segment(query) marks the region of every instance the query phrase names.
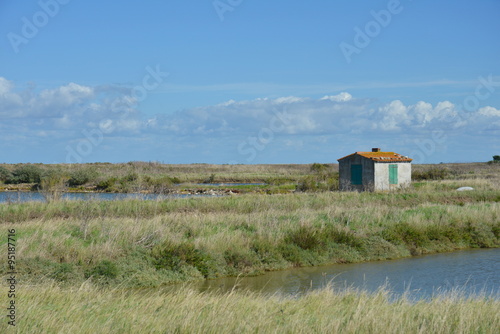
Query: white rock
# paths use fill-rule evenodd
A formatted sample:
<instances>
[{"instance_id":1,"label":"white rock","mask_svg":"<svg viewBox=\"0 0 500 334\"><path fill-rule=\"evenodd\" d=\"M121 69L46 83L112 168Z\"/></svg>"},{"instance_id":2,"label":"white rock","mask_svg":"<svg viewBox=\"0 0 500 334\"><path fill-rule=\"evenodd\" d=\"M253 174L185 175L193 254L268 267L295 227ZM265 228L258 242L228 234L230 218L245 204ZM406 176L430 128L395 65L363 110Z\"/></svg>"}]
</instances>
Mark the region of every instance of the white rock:
<instances>
[{"instance_id":1,"label":"white rock","mask_svg":"<svg viewBox=\"0 0 500 334\"><path fill-rule=\"evenodd\" d=\"M470 187L461 187L456 190L458 191L467 191L474 190L474 188Z\"/></svg>"}]
</instances>

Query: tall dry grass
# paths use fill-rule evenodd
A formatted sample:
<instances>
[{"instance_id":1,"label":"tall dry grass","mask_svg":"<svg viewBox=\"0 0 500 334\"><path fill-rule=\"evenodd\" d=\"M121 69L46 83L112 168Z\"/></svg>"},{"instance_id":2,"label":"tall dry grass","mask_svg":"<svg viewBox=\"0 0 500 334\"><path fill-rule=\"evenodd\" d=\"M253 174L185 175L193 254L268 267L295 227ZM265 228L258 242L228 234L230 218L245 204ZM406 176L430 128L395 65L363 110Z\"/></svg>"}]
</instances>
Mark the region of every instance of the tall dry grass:
<instances>
[{"instance_id":1,"label":"tall dry grass","mask_svg":"<svg viewBox=\"0 0 500 334\"><path fill-rule=\"evenodd\" d=\"M45 174L55 173L70 180L69 184L74 190L81 185L81 189L102 189L104 185L107 191L116 192L131 192L139 190L147 190L159 184L170 187L172 183L194 184L205 182L264 182L272 184L277 183L281 184L286 183L297 184L306 181L308 177L315 176L322 173L329 173L333 175L338 172L338 164L286 164L264 165L223 165L201 164L166 164L155 162L130 162L117 164L103 163L79 164L34 165ZM437 170L445 179L462 181L478 179L495 179L499 180L500 164L474 163L461 164L413 165L415 176L428 175L430 171ZM2 171L9 173L26 166L22 164L11 165L5 164L0 164Z\"/></svg>"},{"instance_id":2,"label":"tall dry grass","mask_svg":"<svg viewBox=\"0 0 500 334\"><path fill-rule=\"evenodd\" d=\"M225 276L252 275L290 267L387 259L474 247L498 247L500 243L500 206L498 192L488 190L463 193L444 191L423 191L418 189L405 192L379 194L359 193L326 193L283 195L251 195L217 198L181 199L162 201L144 201L134 200L107 202L73 201L54 203L25 203L0 206L2 225L18 230L19 269L26 281L52 281L64 285L79 284L89 278L97 284L135 286L156 286L169 283ZM6 238L0 238L0 247L4 247Z\"/></svg>"},{"instance_id":3,"label":"tall dry grass","mask_svg":"<svg viewBox=\"0 0 500 334\"><path fill-rule=\"evenodd\" d=\"M0 248L5 249L6 231L15 227L17 236L18 304L18 333L220 333L251 332L440 333L497 333L499 326L499 300L485 297L469 298L458 292L428 301L411 302L404 297L395 299L385 290L371 295L365 292L321 290L296 299L242 292L226 294L201 293L185 288L169 293L138 288L222 276L253 275L294 266L308 266L336 262L354 262L394 258L473 247L500 247L500 187L497 166L478 165L477 170L462 170L461 164L451 180L415 182L410 189L388 193L326 192L267 196L260 194L217 198L171 199L163 201L61 201L0 204ZM302 166L277 166L270 172L267 166L179 166L134 163L121 166L98 166L108 169L109 175L129 175L127 168L139 168L148 173L184 172L186 180L194 180L215 172L230 180L236 172L247 175L237 180L256 180L257 175L288 174L300 177L311 172ZM459 186L474 186L475 192L456 192ZM4 320L0 325L0 332L9 332ZM5 285L1 285L0 294L6 296ZM1 266L0 275L5 274L6 268Z\"/></svg>"},{"instance_id":4,"label":"tall dry grass","mask_svg":"<svg viewBox=\"0 0 500 334\"><path fill-rule=\"evenodd\" d=\"M470 298L458 293L452 293L426 301L412 302L404 297L394 299L388 291L382 290L372 294L353 290L337 292L329 288L313 292L298 298L287 298L247 292L215 293L201 293L183 287L175 292L165 293L157 291L132 291L97 289L83 284L80 288L67 289L45 286L23 286L19 295L17 333L24 333L184 333L399 333L473 333L496 334L500 326L500 300L484 297ZM3 320L0 324L0 332L8 333L7 323Z\"/></svg>"}]
</instances>

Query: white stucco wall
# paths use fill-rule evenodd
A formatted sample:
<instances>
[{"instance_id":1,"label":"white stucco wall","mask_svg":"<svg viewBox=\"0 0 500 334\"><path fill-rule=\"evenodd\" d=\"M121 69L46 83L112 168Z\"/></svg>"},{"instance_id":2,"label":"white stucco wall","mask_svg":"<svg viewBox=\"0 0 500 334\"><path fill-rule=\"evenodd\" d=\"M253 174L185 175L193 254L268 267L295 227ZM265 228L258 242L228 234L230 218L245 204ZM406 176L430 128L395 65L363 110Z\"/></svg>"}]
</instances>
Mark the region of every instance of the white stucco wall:
<instances>
[{"instance_id":1,"label":"white stucco wall","mask_svg":"<svg viewBox=\"0 0 500 334\"><path fill-rule=\"evenodd\" d=\"M407 162L393 162L389 163L381 162L375 162L374 166L375 174L375 190L389 190L393 189L406 187L411 184L411 163ZM389 184L389 165L391 165L395 163L398 167L398 184Z\"/></svg>"}]
</instances>

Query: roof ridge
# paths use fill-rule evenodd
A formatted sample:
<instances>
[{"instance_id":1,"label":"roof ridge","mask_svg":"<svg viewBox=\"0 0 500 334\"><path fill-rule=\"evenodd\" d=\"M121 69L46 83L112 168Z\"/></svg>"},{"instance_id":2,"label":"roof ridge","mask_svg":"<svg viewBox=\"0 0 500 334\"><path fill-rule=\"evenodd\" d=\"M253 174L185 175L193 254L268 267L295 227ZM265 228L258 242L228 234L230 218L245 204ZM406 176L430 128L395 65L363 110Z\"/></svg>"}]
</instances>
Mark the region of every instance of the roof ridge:
<instances>
[{"instance_id":1,"label":"roof ridge","mask_svg":"<svg viewBox=\"0 0 500 334\"><path fill-rule=\"evenodd\" d=\"M398 153L390 151L384 152L372 152L358 151L354 153L346 156L342 158L338 159L338 161L356 154L368 159L375 161L382 161L387 162L385 161L406 162L411 162L413 159Z\"/></svg>"}]
</instances>

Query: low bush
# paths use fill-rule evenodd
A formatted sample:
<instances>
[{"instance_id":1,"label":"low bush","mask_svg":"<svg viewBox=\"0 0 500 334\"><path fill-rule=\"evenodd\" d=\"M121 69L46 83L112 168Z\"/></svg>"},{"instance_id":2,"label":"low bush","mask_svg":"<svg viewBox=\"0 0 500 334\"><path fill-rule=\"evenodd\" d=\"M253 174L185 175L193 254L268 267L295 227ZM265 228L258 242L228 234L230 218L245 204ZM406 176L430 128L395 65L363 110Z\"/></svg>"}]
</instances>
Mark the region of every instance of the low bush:
<instances>
[{"instance_id":1,"label":"low bush","mask_svg":"<svg viewBox=\"0 0 500 334\"><path fill-rule=\"evenodd\" d=\"M66 178L60 170L53 169L44 172L39 183L36 187L43 195L48 202L52 201L56 201L60 199L63 193L66 189Z\"/></svg>"},{"instance_id":2,"label":"low bush","mask_svg":"<svg viewBox=\"0 0 500 334\"><path fill-rule=\"evenodd\" d=\"M433 167L429 169L424 171L414 170L412 172L412 180L418 181L423 180L441 180L445 179L450 176L450 172L448 169L439 167Z\"/></svg>"},{"instance_id":3,"label":"low bush","mask_svg":"<svg viewBox=\"0 0 500 334\"><path fill-rule=\"evenodd\" d=\"M209 184L214 183L215 181L216 176L215 174L211 174L210 176L205 179L204 179L202 183Z\"/></svg>"},{"instance_id":4,"label":"low bush","mask_svg":"<svg viewBox=\"0 0 500 334\"><path fill-rule=\"evenodd\" d=\"M320 252L326 252L328 247L337 244L345 245L354 249L363 250L363 241L355 235L353 231L335 226L331 225L324 226L326 227L319 228L311 226L300 226L296 231L291 231L285 238L285 242L294 244L305 250L316 250Z\"/></svg>"},{"instance_id":5,"label":"low bush","mask_svg":"<svg viewBox=\"0 0 500 334\"><path fill-rule=\"evenodd\" d=\"M85 168L87 169L82 169L72 172L69 176L68 185L71 187L80 186L85 184L88 183L98 177L98 173L95 169L91 168Z\"/></svg>"},{"instance_id":6,"label":"low bush","mask_svg":"<svg viewBox=\"0 0 500 334\"><path fill-rule=\"evenodd\" d=\"M492 158L494 159L490 161L488 161L488 164L499 163L500 163L500 155L495 155Z\"/></svg>"},{"instance_id":7,"label":"low bush","mask_svg":"<svg viewBox=\"0 0 500 334\"><path fill-rule=\"evenodd\" d=\"M58 281L67 281L73 278L74 273L74 269L73 264L69 263L60 263L55 269L50 276L52 278Z\"/></svg>"},{"instance_id":8,"label":"low bush","mask_svg":"<svg viewBox=\"0 0 500 334\"><path fill-rule=\"evenodd\" d=\"M0 166L0 181L6 182L5 181L12 177L12 173L7 169L4 167Z\"/></svg>"},{"instance_id":9,"label":"low bush","mask_svg":"<svg viewBox=\"0 0 500 334\"><path fill-rule=\"evenodd\" d=\"M403 244L415 247L420 247L428 243L429 239L426 233L419 228L410 224L406 223L397 223L399 224L394 224L386 228L382 233L382 237L386 240L392 243L397 244Z\"/></svg>"},{"instance_id":10,"label":"low bush","mask_svg":"<svg viewBox=\"0 0 500 334\"><path fill-rule=\"evenodd\" d=\"M111 177L97 183L96 188L97 190L102 191L112 191L113 189L113 188L118 180L116 177Z\"/></svg>"},{"instance_id":11,"label":"low bush","mask_svg":"<svg viewBox=\"0 0 500 334\"><path fill-rule=\"evenodd\" d=\"M257 261L255 253L253 255L251 252L245 251L238 249L232 248L224 251L224 259L228 267L235 269L234 273L230 274L236 275L246 270L246 268L252 268L259 261Z\"/></svg>"},{"instance_id":12,"label":"low bush","mask_svg":"<svg viewBox=\"0 0 500 334\"><path fill-rule=\"evenodd\" d=\"M216 267L214 259L208 253L201 249L197 249L191 242L185 242L178 244L173 243L169 241L167 241L162 244L157 246L152 249L151 254L154 259L154 263L157 269L165 269L173 271L181 271L186 264L194 267L206 278L211 277L215 277L218 271Z\"/></svg>"},{"instance_id":13,"label":"low bush","mask_svg":"<svg viewBox=\"0 0 500 334\"><path fill-rule=\"evenodd\" d=\"M113 279L117 277L118 275L118 269L115 263L112 262L108 260L102 260L96 265L90 269L86 271L85 276L87 278L92 277L90 276L100 279Z\"/></svg>"},{"instance_id":14,"label":"low bush","mask_svg":"<svg viewBox=\"0 0 500 334\"><path fill-rule=\"evenodd\" d=\"M324 173L328 172L331 168L331 166L327 164L315 163L313 163L310 168L311 173L312 172L319 173Z\"/></svg>"},{"instance_id":15,"label":"low bush","mask_svg":"<svg viewBox=\"0 0 500 334\"><path fill-rule=\"evenodd\" d=\"M338 185L338 173L333 174L319 175L312 176L308 176L299 181L296 187L296 191L301 192L314 192L331 191L338 190L339 186Z\"/></svg>"},{"instance_id":16,"label":"low bush","mask_svg":"<svg viewBox=\"0 0 500 334\"><path fill-rule=\"evenodd\" d=\"M12 173L11 178L7 179L7 183L17 184L24 183L40 183L43 173L43 169L37 166L33 165L24 165L15 169Z\"/></svg>"},{"instance_id":17,"label":"low bush","mask_svg":"<svg viewBox=\"0 0 500 334\"><path fill-rule=\"evenodd\" d=\"M139 175L135 172L132 172L126 175L126 176L122 178L123 181L128 182L133 182L139 179Z\"/></svg>"},{"instance_id":18,"label":"low bush","mask_svg":"<svg viewBox=\"0 0 500 334\"><path fill-rule=\"evenodd\" d=\"M271 177L273 178L268 178L266 181L267 184L271 185L275 185L277 186L282 185L293 182L293 180L289 178L281 177Z\"/></svg>"},{"instance_id":19,"label":"low bush","mask_svg":"<svg viewBox=\"0 0 500 334\"><path fill-rule=\"evenodd\" d=\"M162 194L163 193L169 193L173 187L175 183L180 183L180 180L177 178L172 178L168 176L161 176L157 178L153 178L149 176L145 176L142 181L143 181L143 186L154 193Z\"/></svg>"}]
</instances>

